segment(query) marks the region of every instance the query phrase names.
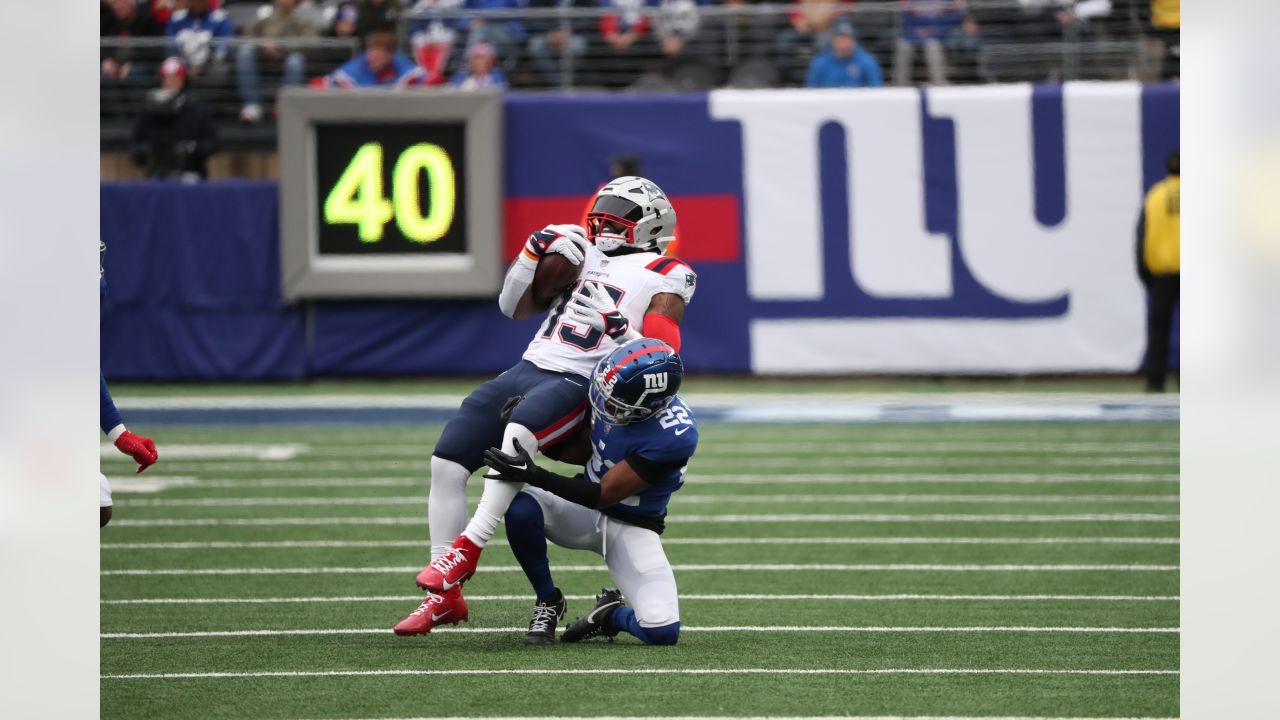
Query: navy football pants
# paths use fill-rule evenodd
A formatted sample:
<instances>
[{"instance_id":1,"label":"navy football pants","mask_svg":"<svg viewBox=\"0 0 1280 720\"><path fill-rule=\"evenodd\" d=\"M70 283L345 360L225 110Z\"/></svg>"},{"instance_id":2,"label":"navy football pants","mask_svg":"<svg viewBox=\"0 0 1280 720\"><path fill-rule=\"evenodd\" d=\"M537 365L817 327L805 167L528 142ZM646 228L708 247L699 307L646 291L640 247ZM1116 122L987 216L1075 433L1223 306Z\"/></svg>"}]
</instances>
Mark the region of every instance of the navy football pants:
<instances>
[{"instance_id":1,"label":"navy football pants","mask_svg":"<svg viewBox=\"0 0 1280 720\"><path fill-rule=\"evenodd\" d=\"M437 442L433 455L459 464L472 473L483 464L483 452L489 448L501 446L505 424L499 415L510 396L523 396L524 400L516 407L509 421L526 427L537 436L541 448L545 448L569 437L589 416L587 395L588 381L580 375L543 370L527 360L523 360L495 378L480 385L465 399L454 418L450 420Z\"/></svg>"}]
</instances>

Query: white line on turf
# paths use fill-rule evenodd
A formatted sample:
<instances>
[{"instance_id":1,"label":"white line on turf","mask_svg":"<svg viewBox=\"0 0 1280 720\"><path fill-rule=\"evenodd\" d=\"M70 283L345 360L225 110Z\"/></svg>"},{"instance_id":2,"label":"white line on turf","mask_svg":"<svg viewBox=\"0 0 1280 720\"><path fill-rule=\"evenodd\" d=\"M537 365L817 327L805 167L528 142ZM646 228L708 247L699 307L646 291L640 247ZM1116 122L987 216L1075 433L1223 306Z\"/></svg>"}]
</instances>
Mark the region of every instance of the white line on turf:
<instances>
[{"instance_id":1,"label":"white line on turf","mask_svg":"<svg viewBox=\"0 0 1280 720\"><path fill-rule=\"evenodd\" d=\"M795 522L809 523L814 522L1034 522L1038 523L1051 522L1177 522L1180 516L1174 514L1068 514L1046 515L1001 514L794 514L750 514L676 515L666 519L670 523Z\"/></svg>"},{"instance_id":2,"label":"white line on turf","mask_svg":"<svg viewBox=\"0 0 1280 720\"><path fill-rule=\"evenodd\" d=\"M1040 484L1045 483L1120 483L1179 482L1179 475L1171 473L1130 473L1108 474L1068 473L961 474L947 473L910 473L808 474L706 474L699 472L688 477L687 482L697 484L740 484L744 485L765 484L856 484L942 483Z\"/></svg>"},{"instance_id":3,"label":"white line on turf","mask_svg":"<svg viewBox=\"0 0 1280 720\"><path fill-rule=\"evenodd\" d=\"M711 466L750 469L807 467L863 468L932 467L940 465L984 468L996 466L1070 466L1087 465L1093 467L1116 466L1178 466L1179 457L1101 457L1090 455L1075 457L1030 457L1024 458L1003 456L987 457L884 457L880 456L812 457L800 459L771 457L731 458L701 457L696 461L699 468ZM402 470L425 474L430 467L427 459L375 460L353 457L349 460L273 462L274 468L298 471ZM260 471L264 466L262 461L190 462L183 460L175 460L169 465L184 473L208 472ZM112 458L103 464L124 467L125 459Z\"/></svg>"},{"instance_id":4,"label":"white line on turf","mask_svg":"<svg viewBox=\"0 0 1280 720\"><path fill-rule=\"evenodd\" d=\"M750 442L713 440L700 445L699 454L770 455L787 455L817 453L836 454L893 453L930 454L1009 454L1026 453L1067 455L1074 454L1098 455L1102 454L1175 455L1180 451L1178 442L1088 441L1037 442L1001 441L841 441ZM175 446L184 458L252 458L262 460L289 460L301 454L308 457L361 455L423 457L432 451L429 443L375 443L327 444L320 447L297 444L212 444ZM118 450L109 444L102 444L101 456L113 459ZM171 449L165 458L177 457Z\"/></svg>"},{"instance_id":5,"label":"white line on turf","mask_svg":"<svg viewBox=\"0 0 1280 720\"><path fill-rule=\"evenodd\" d=\"M787 503L946 504L1074 504L1097 503L1178 503L1179 495L959 495L861 494L729 495L690 494L672 496L676 504L783 504ZM246 497L135 499L120 500L119 507L232 507L305 506L385 506L426 505L428 496L381 496L325 497L302 496L298 497Z\"/></svg>"},{"instance_id":6,"label":"white line on turf","mask_svg":"<svg viewBox=\"0 0 1280 720\"><path fill-rule=\"evenodd\" d=\"M933 595L911 594L856 595L842 594L680 594L680 601L813 601L832 602L839 601L872 602L890 601L963 602L1044 602L1048 601L1071 602L1177 602L1180 596L1071 595ZM423 596L418 595L237 598L142 598L102 600L102 605L190 605L213 604L285 604L387 602L420 602ZM500 601L527 602L532 598L526 595L467 595L467 602ZM595 600L592 595L565 595L566 600Z\"/></svg>"},{"instance_id":7,"label":"white line on turf","mask_svg":"<svg viewBox=\"0 0 1280 720\"><path fill-rule=\"evenodd\" d=\"M1043 627L1027 626L941 626L937 627L921 626L708 626L704 627L682 627L680 632L741 633L870 633L878 634L919 633L1028 633L1042 634L1063 633L1108 634L1179 634L1179 628L1157 627ZM388 628L341 628L337 629L275 629L219 631L159 632L130 633L126 632L100 633L100 639L150 639L228 637L322 636L331 635L392 635ZM437 633L487 634L526 632L526 626L504 627L454 627L433 629Z\"/></svg>"},{"instance_id":8,"label":"white line on turf","mask_svg":"<svg viewBox=\"0 0 1280 720\"><path fill-rule=\"evenodd\" d=\"M720 571L789 571L872 572L889 571L910 572L919 571L942 572L1173 572L1179 570L1179 565L1157 564L1058 564L1038 565L924 564L841 564L809 563L805 564L676 564L672 569L683 572ZM418 573L422 566L392 566L388 567L330 567L266 568L262 567L224 568L119 569L100 571L101 576L233 575L314 574L371 574ZM551 568L556 572L603 572L607 569L602 565L563 565ZM484 566L483 573L523 572L519 565Z\"/></svg>"},{"instance_id":9,"label":"white line on turf","mask_svg":"<svg viewBox=\"0 0 1280 720\"><path fill-rule=\"evenodd\" d=\"M408 669L222 672L103 674L101 679L154 679L158 680L236 678L292 677L430 676L555 675L780 675L788 676L819 675L1048 675L1085 676L1179 676L1181 671L1174 669L1040 669L1016 668L869 668L865 669L797 668L603 668L581 669L423 669Z\"/></svg>"},{"instance_id":10,"label":"white line on turf","mask_svg":"<svg viewBox=\"0 0 1280 720\"><path fill-rule=\"evenodd\" d=\"M770 514L676 515L666 518L667 523L799 523L835 522L900 523L991 522L1006 523L1115 522L1178 522L1179 516L1175 514L1062 514L1038 515L1004 514ZM145 519L127 518L112 522L115 527L185 527L208 526L379 525L426 525L426 518L417 516L399 517L314 517L248 518L157 518Z\"/></svg>"},{"instance_id":11,"label":"white line on turf","mask_svg":"<svg viewBox=\"0 0 1280 720\"><path fill-rule=\"evenodd\" d=\"M663 540L663 546L684 545L885 545L1177 545L1181 542L1177 537L1050 537L1016 538L950 537L812 537L757 538L742 537L738 538L669 538ZM99 546L103 550L199 550L224 549L360 548L423 548L424 540L354 540L245 541L104 543ZM490 541L489 545L506 545L508 541L496 539Z\"/></svg>"},{"instance_id":12,"label":"white line on turf","mask_svg":"<svg viewBox=\"0 0 1280 720\"><path fill-rule=\"evenodd\" d=\"M734 485L837 484L845 485L864 484L946 483L951 484L1049 484L1072 483L1128 483L1179 482L1179 475L1167 473L1129 473L1107 474L1067 473L1036 474L1028 473L1009 474L895 473L826 474L707 474L699 472L687 477L686 481L699 485L722 484ZM426 472L412 476L394 477L277 478L223 478L199 479L183 476L156 481L164 487L139 489L135 492L152 492L169 487L188 486L202 488L269 488L280 487L301 488L352 487L427 487L428 481Z\"/></svg>"}]
</instances>

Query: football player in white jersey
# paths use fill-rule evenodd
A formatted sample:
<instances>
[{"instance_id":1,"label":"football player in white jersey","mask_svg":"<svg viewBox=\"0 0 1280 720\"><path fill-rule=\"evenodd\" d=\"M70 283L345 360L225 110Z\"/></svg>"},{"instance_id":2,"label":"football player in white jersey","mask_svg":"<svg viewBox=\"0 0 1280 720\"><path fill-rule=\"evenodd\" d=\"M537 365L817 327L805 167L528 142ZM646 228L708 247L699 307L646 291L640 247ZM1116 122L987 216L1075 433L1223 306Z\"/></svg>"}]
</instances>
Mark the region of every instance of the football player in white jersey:
<instances>
[{"instance_id":1,"label":"football player in white jersey","mask_svg":"<svg viewBox=\"0 0 1280 720\"><path fill-rule=\"evenodd\" d=\"M587 230L571 225L554 225L532 235L507 273L499 299L500 310L517 320L545 311L547 316L518 364L472 391L440 436L432 455L429 512L432 562L417 576L417 584L428 592L424 602L393 629L399 635L425 634L438 624L468 620L469 613L460 586L475 573L478 557L523 485L487 479L479 507L468 523L465 490L467 478L483 465L483 453L493 445L513 454L515 445L557 456L556 445L577 433L588 420L588 379L597 362L622 344L642 336L662 340L677 351L680 346L679 324L696 288L696 275L685 262L661 254L675 231L677 214L658 185L642 177L618 177L600 189L587 219ZM558 297L540 306L532 284L538 261L548 253L559 253L582 268L577 282ZM523 398L505 421L501 415L508 399Z\"/></svg>"}]
</instances>

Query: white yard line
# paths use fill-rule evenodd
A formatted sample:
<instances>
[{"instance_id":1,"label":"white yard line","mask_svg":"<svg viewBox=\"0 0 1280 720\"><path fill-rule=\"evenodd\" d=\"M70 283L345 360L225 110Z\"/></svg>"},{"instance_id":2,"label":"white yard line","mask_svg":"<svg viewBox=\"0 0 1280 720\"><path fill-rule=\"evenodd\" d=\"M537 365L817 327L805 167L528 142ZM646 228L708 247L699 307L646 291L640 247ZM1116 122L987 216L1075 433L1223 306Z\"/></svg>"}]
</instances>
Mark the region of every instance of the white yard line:
<instances>
[{"instance_id":1,"label":"white yard line","mask_svg":"<svg viewBox=\"0 0 1280 720\"><path fill-rule=\"evenodd\" d=\"M958 564L851 564L807 563L803 564L675 564L672 569L679 572L740 571L912 572L918 571L943 572L1177 572L1180 566L1164 564L1058 564L1036 565ZM241 575L338 574L373 574L418 573L422 566L380 567L300 567L265 568L261 567L217 568L121 569L100 571L101 576ZM608 570L602 565L562 565L551 568L555 572L604 572ZM508 573L523 572L518 565L483 566L482 573Z\"/></svg>"},{"instance_id":2,"label":"white yard line","mask_svg":"<svg viewBox=\"0 0 1280 720\"><path fill-rule=\"evenodd\" d=\"M827 602L887 602L910 601L935 602L1178 602L1180 596L1074 595L940 595L906 594L856 595L846 594L680 594L680 601L804 601ZM357 603L375 602L420 602L423 594L407 595L234 598L145 598L101 600L102 605L169 605ZM508 602L529 602L532 598L528 594L520 595L467 595L467 602L503 601ZM583 601L594 601L595 597L590 595L565 595L566 600Z\"/></svg>"},{"instance_id":3,"label":"white yard line","mask_svg":"<svg viewBox=\"0 0 1280 720\"><path fill-rule=\"evenodd\" d=\"M806 467L865 468L931 467L940 465L984 468L998 466L1073 466L1086 465L1096 467L1129 466L1179 466L1178 456L1142 457L1101 457L1091 454L1077 457L1020 458L1003 456L989 457L900 457L866 456L786 458L771 457L727 458L697 456L694 461L697 467L723 467L749 469ZM310 472L319 471L367 471L398 470L428 473L429 462L426 456L399 460L374 460L353 456L347 460L311 460L271 462L271 468ZM267 464L262 461L191 462L181 459L174 459L166 464L180 473L259 471ZM129 467L130 459L113 457L104 460L103 464L120 468Z\"/></svg>"},{"instance_id":4,"label":"white yard line","mask_svg":"<svg viewBox=\"0 0 1280 720\"><path fill-rule=\"evenodd\" d=\"M703 515L679 514L666 518L667 523L706 523L765 522L787 523L794 522L978 522L1022 522L1039 523L1062 522L1178 522L1179 516L1175 514L1067 514L1045 515L1012 514L796 514L725 514Z\"/></svg>"},{"instance_id":5,"label":"white yard line","mask_svg":"<svg viewBox=\"0 0 1280 720\"><path fill-rule=\"evenodd\" d=\"M945 473L909 473L809 474L740 474L736 473L714 474L694 472L686 480L694 484L833 484L962 483L1025 484L1060 483L1128 483L1179 482L1179 475L1172 473L1124 473L1114 474L1064 473L963 474Z\"/></svg>"},{"instance_id":6,"label":"white yard line","mask_svg":"<svg viewBox=\"0 0 1280 720\"><path fill-rule=\"evenodd\" d=\"M1180 545L1179 537L1057 537L1015 538L951 537L836 537L758 538L741 537L737 538L663 538L663 546L684 545L722 545L726 546L749 545ZM248 541L106 543L99 545L102 550L183 550L250 549L339 548L424 548L427 543L421 539L372 541L350 540ZM508 541L497 539L490 541L489 545L506 545Z\"/></svg>"},{"instance_id":7,"label":"white yard line","mask_svg":"<svg viewBox=\"0 0 1280 720\"><path fill-rule=\"evenodd\" d=\"M681 632L707 633L871 633L875 634L926 633L1025 633L1048 634L1058 633L1125 634L1180 634L1180 628L1156 627L1079 627L995 626L789 626L706 626L702 627L681 627ZM100 639L156 639L179 638L311 636L342 635L392 635L391 629L379 628L306 629L164 632L125 633L100 633ZM437 628L432 632L474 634L519 633L528 631L526 626L504 627L461 627Z\"/></svg>"},{"instance_id":8,"label":"white yard line","mask_svg":"<svg viewBox=\"0 0 1280 720\"><path fill-rule=\"evenodd\" d=\"M1135 676L1179 676L1180 670L1111 669L943 668L871 668L867 669L827 668L622 668L561 669L414 669L223 672L104 674L101 679L146 679L150 680L291 677L425 676L558 675L782 675L787 676L820 675L1028 675Z\"/></svg>"},{"instance_id":9,"label":"white yard line","mask_svg":"<svg viewBox=\"0 0 1280 720\"><path fill-rule=\"evenodd\" d=\"M938 523L961 522L1037 523L1083 522L1178 522L1179 516L1175 514L1064 514L1042 515L1001 514L718 514L714 515L682 514L670 516L665 521L670 524L699 523L815 523L819 522L874 523ZM112 522L115 527L271 526L388 525L426 525L426 518L417 516L399 517L315 517L247 518L159 518L145 519L125 518Z\"/></svg>"},{"instance_id":10,"label":"white yard line","mask_svg":"<svg viewBox=\"0 0 1280 720\"><path fill-rule=\"evenodd\" d=\"M1179 503L1179 495L978 495L848 494L734 495L677 494L671 498L676 504L783 504L790 503L945 504L1017 504L1152 503ZM118 502L119 507L257 507L280 506L385 506L426 505L429 496L374 496L330 497L300 496L296 497L235 497L201 498L127 499Z\"/></svg>"},{"instance_id":11,"label":"white yard line","mask_svg":"<svg viewBox=\"0 0 1280 720\"><path fill-rule=\"evenodd\" d=\"M1179 442L1087 441L1038 442L1000 441L830 441L826 442L804 441L752 441L704 439L699 448L699 454L772 455L803 455L818 453L853 455L881 453L936 454L971 454L1130 455L1178 455ZM166 446L166 457L218 459L251 458L261 460L288 460L300 455L311 457L355 456L387 456L428 457L432 450L432 443L339 443L316 445L280 443L245 444L241 443ZM113 458L119 451L110 444L101 444L101 457Z\"/></svg>"},{"instance_id":12,"label":"white yard line","mask_svg":"<svg viewBox=\"0 0 1280 720\"><path fill-rule=\"evenodd\" d=\"M1167 473L1110 473L1106 474L1066 473L1034 474L1030 473L994 474L911 473L805 474L778 473L774 474L710 474L696 472L687 477L687 481L696 485L709 484L749 485L762 484L778 485L793 484L839 484L843 485L923 483L982 484L1114 483L1179 482L1179 475ZM280 478L216 478L202 479L186 476L169 477L163 476L151 483L117 482L123 478L113 479L113 488L121 484L120 492L154 492L172 487L223 488L264 488L281 487L304 488L347 487L427 487L429 473L424 472L416 476L390 477ZM146 486L135 490L135 484Z\"/></svg>"},{"instance_id":13,"label":"white yard line","mask_svg":"<svg viewBox=\"0 0 1280 720\"><path fill-rule=\"evenodd\" d=\"M672 501L686 505L779 505L786 502L891 503L980 503L1000 504L1025 502L1031 505L1054 505L1060 503L1115 502L1160 503L1179 502L1179 496L1173 495L962 495L955 495L672 495ZM426 506L428 495L406 496L310 497L185 497L156 500L122 500L117 504L121 507L273 507L415 505Z\"/></svg>"}]
</instances>

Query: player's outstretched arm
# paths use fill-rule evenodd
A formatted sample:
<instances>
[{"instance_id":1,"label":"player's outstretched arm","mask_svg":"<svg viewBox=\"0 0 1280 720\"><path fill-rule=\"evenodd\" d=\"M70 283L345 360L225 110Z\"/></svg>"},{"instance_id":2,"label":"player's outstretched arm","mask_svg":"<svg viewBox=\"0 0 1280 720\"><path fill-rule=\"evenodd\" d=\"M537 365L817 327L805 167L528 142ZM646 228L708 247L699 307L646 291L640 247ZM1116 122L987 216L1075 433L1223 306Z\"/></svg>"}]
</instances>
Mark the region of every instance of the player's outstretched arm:
<instances>
[{"instance_id":1,"label":"player's outstretched arm","mask_svg":"<svg viewBox=\"0 0 1280 720\"><path fill-rule=\"evenodd\" d=\"M567 500L592 509L605 508L639 492L648 484L625 460L613 466L597 484L587 479L581 474L571 477L562 476L537 466L530 454L515 441L516 454L506 454L496 447L485 452L485 463L493 470L485 478L524 483L543 489Z\"/></svg>"},{"instance_id":2,"label":"player's outstretched arm","mask_svg":"<svg viewBox=\"0 0 1280 720\"><path fill-rule=\"evenodd\" d=\"M140 473L156 462L158 458L157 447L152 439L134 434L126 428L107 387L104 376L100 373L100 426L102 431L121 452L132 457L139 465L136 472Z\"/></svg>"}]
</instances>

